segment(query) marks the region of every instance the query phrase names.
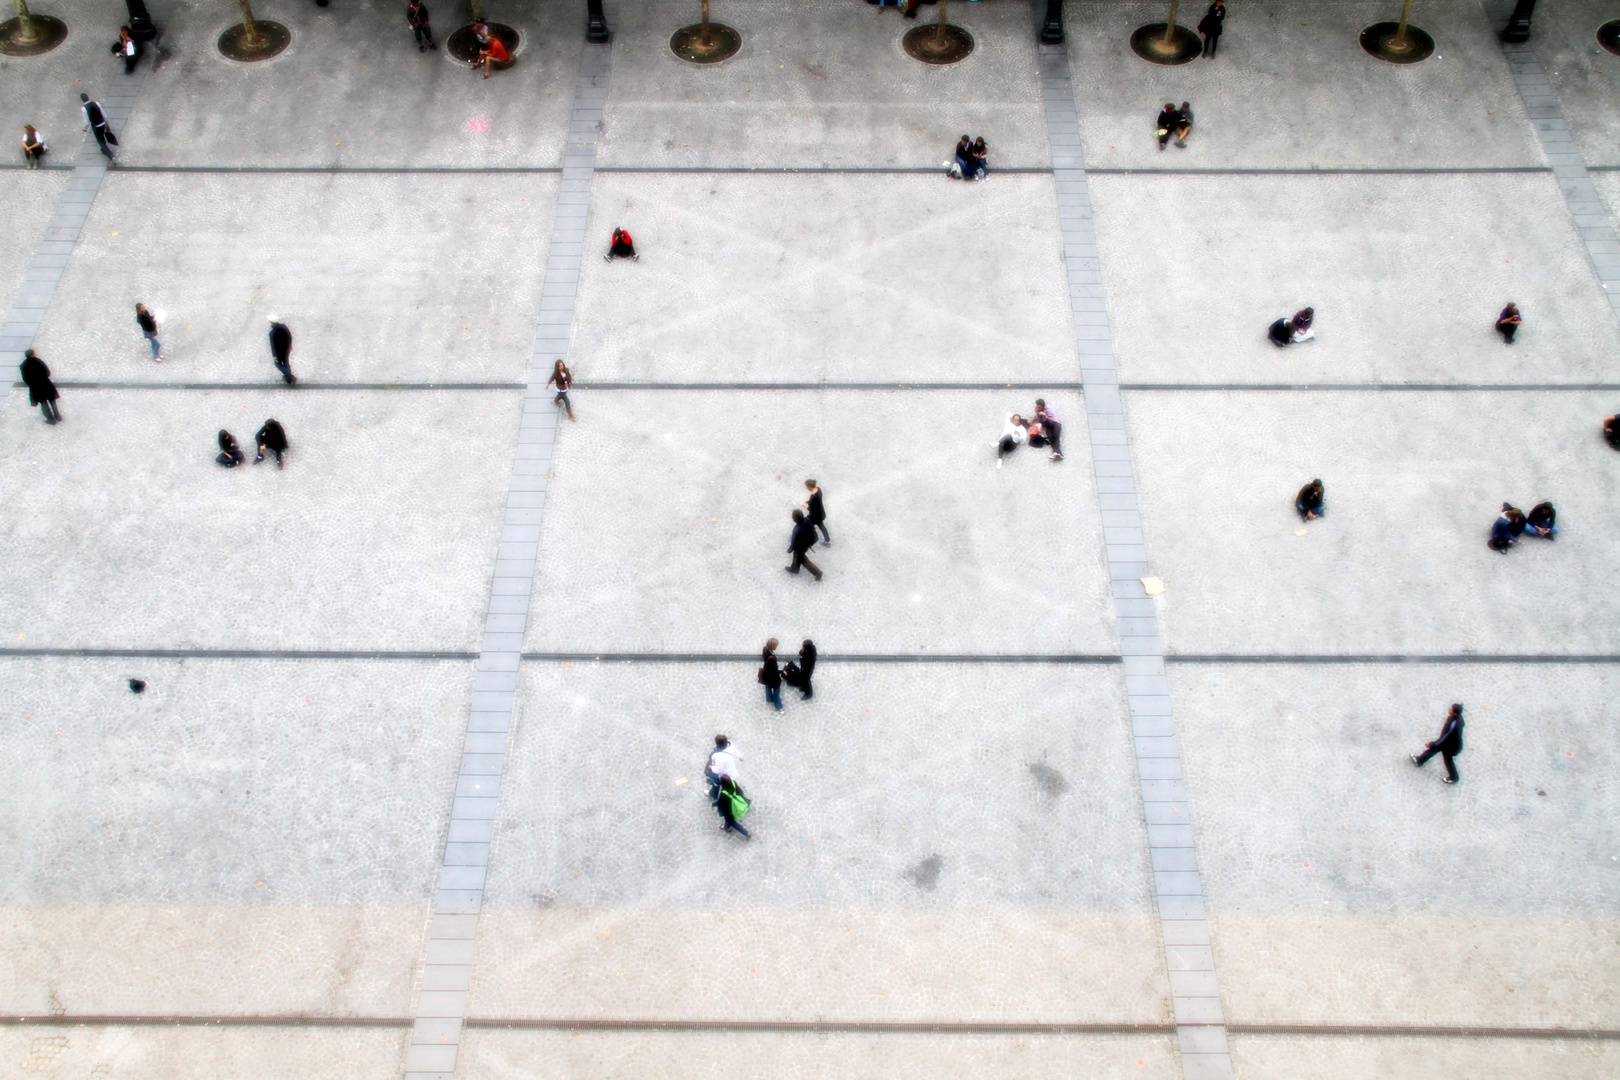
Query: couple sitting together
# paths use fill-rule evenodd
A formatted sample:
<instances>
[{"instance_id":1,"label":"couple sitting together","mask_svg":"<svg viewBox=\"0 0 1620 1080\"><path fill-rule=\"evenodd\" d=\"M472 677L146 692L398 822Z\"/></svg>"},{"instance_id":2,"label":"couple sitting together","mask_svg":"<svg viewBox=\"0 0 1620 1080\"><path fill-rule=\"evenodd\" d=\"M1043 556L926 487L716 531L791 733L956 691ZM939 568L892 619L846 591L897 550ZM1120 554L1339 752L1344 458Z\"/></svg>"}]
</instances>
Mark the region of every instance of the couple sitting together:
<instances>
[{"instance_id":1,"label":"couple sitting together","mask_svg":"<svg viewBox=\"0 0 1620 1080\"><path fill-rule=\"evenodd\" d=\"M1551 503L1544 502L1533 507L1528 515L1507 503L1502 503L1502 512L1493 524L1488 545L1493 550L1503 553L1526 536L1553 539L1558 531L1556 524L1556 511Z\"/></svg>"},{"instance_id":2,"label":"couple sitting together","mask_svg":"<svg viewBox=\"0 0 1620 1080\"><path fill-rule=\"evenodd\" d=\"M1284 347L1291 343L1298 343L1313 340L1315 336L1313 327L1314 309L1308 307L1299 311L1290 319L1278 319L1269 328L1268 337L1277 347Z\"/></svg>"},{"instance_id":3,"label":"couple sitting together","mask_svg":"<svg viewBox=\"0 0 1620 1080\"><path fill-rule=\"evenodd\" d=\"M971 139L965 133L961 138L955 150L954 159L945 165L949 175L955 178L969 180L986 178L988 150L984 138Z\"/></svg>"},{"instance_id":4,"label":"couple sitting together","mask_svg":"<svg viewBox=\"0 0 1620 1080\"><path fill-rule=\"evenodd\" d=\"M997 452L996 468L1000 470L1004 456L1026 442L1032 447L1051 447L1050 461L1062 461L1061 442L1062 424L1047 406L1044 399L1037 399L1033 417L1027 419L1018 413L1009 414L1000 437L995 445Z\"/></svg>"}]
</instances>

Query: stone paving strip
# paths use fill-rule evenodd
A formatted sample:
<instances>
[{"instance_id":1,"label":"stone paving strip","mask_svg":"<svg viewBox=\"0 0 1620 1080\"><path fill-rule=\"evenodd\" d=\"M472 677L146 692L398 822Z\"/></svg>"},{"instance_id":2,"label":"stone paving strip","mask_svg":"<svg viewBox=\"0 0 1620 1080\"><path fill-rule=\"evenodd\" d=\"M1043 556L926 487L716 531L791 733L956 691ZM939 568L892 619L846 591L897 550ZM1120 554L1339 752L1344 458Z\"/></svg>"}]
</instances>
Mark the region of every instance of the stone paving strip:
<instances>
[{"instance_id":1,"label":"stone paving strip","mask_svg":"<svg viewBox=\"0 0 1620 1080\"><path fill-rule=\"evenodd\" d=\"M0 329L0 364L12 369L21 363L25 351L32 347L67 262L72 253L109 166L92 134L86 131L70 179L38 249L15 292ZM91 95L101 106L110 130L115 136L124 129L140 89L152 67L151 63L138 66L132 74L114 74L110 87L99 97ZM155 2L147 7L160 26L167 23L173 2Z\"/></svg>"},{"instance_id":2,"label":"stone paving strip","mask_svg":"<svg viewBox=\"0 0 1620 1080\"><path fill-rule=\"evenodd\" d=\"M522 417L474 682L462 757L432 909L415 1019L405 1061L405 1080L452 1080L467 1010L471 970L513 708L559 414L546 385L556 361L566 356L584 248L596 154L610 71L611 49L586 44L574 94L551 241L528 372Z\"/></svg>"},{"instance_id":3,"label":"stone paving strip","mask_svg":"<svg viewBox=\"0 0 1620 1080\"><path fill-rule=\"evenodd\" d=\"M1595 267L1615 314L1620 318L1620 241L1610 211L1591 179L1587 165L1573 138L1558 98L1530 43L1505 42L1500 42L1521 97L1573 219L1579 235ZM1493 6L1493 25L1504 25L1511 5Z\"/></svg>"},{"instance_id":4,"label":"stone paving strip","mask_svg":"<svg viewBox=\"0 0 1620 1080\"><path fill-rule=\"evenodd\" d=\"M1096 478L1134 742L1138 778L1149 843L1152 873L1184 1080L1219 1080L1233 1075L1168 685L1156 606L1141 580L1149 571L1116 363L1113 352L1076 107L1064 46L1039 47L1043 103L1051 146L1057 202Z\"/></svg>"}]
</instances>

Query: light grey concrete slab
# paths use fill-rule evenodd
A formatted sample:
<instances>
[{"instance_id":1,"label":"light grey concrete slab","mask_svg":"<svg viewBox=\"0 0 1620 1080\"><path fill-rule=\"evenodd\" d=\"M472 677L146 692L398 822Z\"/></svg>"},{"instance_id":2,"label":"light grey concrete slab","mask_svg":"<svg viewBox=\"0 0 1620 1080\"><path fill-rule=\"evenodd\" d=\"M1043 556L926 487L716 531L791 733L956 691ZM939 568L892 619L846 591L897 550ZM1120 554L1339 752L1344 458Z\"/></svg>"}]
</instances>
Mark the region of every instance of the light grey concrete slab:
<instances>
[{"instance_id":1,"label":"light grey concrete slab","mask_svg":"<svg viewBox=\"0 0 1620 1080\"><path fill-rule=\"evenodd\" d=\"M1175 699L1223 989L1232 1022L1615 1027L1616 929L1620 924L1620 838L1613 771L1617 673L1611 667L1538 665L1263 667L1176 664ZM1446 787L1438 759L1419 771L1407 759L1435 737L1450 702L1464 703L1466 724L1458 787Z\"/></svg>"},{"instance_id":2,"label":"light grey concrete slab","mask_svg":"<svg viewBox=\"0 0 1620 1080\"><path fill-rule=\"evenodd\" d=\"M24 283L31 261L48 222L65 191L70 174L60 170L0 171L0 197L7 208L7 227L0 231L0 290L7 304L16 289Z\"/></svg>"},{"instance_id":3,"label":"light grey concrete slab","mask_svg":"<svg viewBox=\"0 0 1620 1080\"><path fill-rule=\"evenodd\" d=\"M1620 1048L1613 1043L1573 1040L1448 1038L1420 1039L1345 1037L1330 1038L1243 1035L1232 1037L1232 1056L1245 1080L1282 1080L1299 1075L1300 1061L1311 1061L1311 1074L1329 1080L1346 1080L1367 1076L1464 1074L1484 1080L1508 1080L1531 1073L1554 1074L1574 1080L1599 1080L1620 1070Z\"/></svg>"},{"instance_id":4,"label":"light grey concrete slab","mask_svg":"<svg viewBox=\"0 0 1620 1080\"><path fill-rule=\"evenodd\" d=\"M0 472L0 503L35 512L8 514L0 531L11 557L0 571L0 623L8 645L364 649L467 649L476 644L501 521L505 468L491 466L516 433L518 397L505 392L316 394L298 390L121 393L66 389L61 393L62 424L47 430L24 390L9 390L0 435L0 457L19 466ZM272 415L283 423L291 445L285 469L251 464L254 433ZM215 432L230 428L251 462L233 471L215 465ZM72 364L41 350L60 380L75 376Z\"/></svg>"},{"instance_id":5,"label":"light grey concrete slab","mask_svg":"<svg viewBox=\"0 0 1620 1080\"><path fill-rule=\"evenodd\" d=\"M516 66L487 80L450 60L441 43L465 20L459 4L429 4L440 51L419 54L403 16L404 4L295 5L256 12L260 18L274 18L294 31L290 48L271 60L247 65L227 60L216 51L215 40L239 16L236 10L203 0L178 5L162 43L175 54L145 85L141 104L132 114L122 161L130 165L405 167L556 166L560 161L583 14L566 5L529 5L489 15L516 27L522 37Z\"/></svg>"},{"instance_id":6,"label":"light grey concrete slab","mask_svg":"<svg viewBox=\"0 0 1620 1080\"><path fill-rule=\"evenodd\" d=\"M1573 0L1567 3L1538 8L1533 19L1530 47L1558 101L1572 139L1588 165L1620 165L1620 125L1615 122L1615 110L1620 104L1620 58L1606 52L1596 41L1597 27L1617 16L1611 7L1596 0Z\"/></svg>"},{"instance_id":7,"label":"light grey concrete slab","mask_svg":"<svg viewBox=\"0 0 1620 1080\"><path fill-rule=\"evenodd\" d=\"M697 21L698 8L681 0L659 0L655 3L621 5L611 17L619 66L605 112L601 163L606 166L942 167L962 133L982 134L991 148L992 164L1038 166L1048 162L1034 57L1035 39L1026 4L959 4L949 17L975 35L975 51L960 64L933 67L910 59L899 45L903 33L915 25L894 12L836 0L763 0L714 8L713 16L743 34L742 51L721 65L693 65L672 55L667 44L674 30Z\"/></svg>"},{"instance_id":8,"label":"light grey concrete slab","mask_svg":"<svg viewBox=\"0 0 1620 1080\"><path fill-rule=\"evenodd\" d=\"M1068 44L1087 162L1091 168L1260 168L1540 166L1546 163L1489 22L1479 5L1466 3L1431 4L1415 9L1412 21L1436 37L1437 55L1418 65L1391 65L1367 55L1357 41L1363 27L1396 18L1399 8L1369 0L1300 3L1270 0L1230 7L1216 57L1167 68L1144 62L1131 51L1128 40L1136 27L1166 20L1164 4L1086 3L1065 8ZM1191 101L1197 122L1187 148L1158 149L1153 126L1161 105ZM1202 18L1206 3L1183 4L1178 23L1191 27Z\"/></svg>"},{"instance_id":9,"label":"light grey concrete slab","mask_svg":"<svg viewBox=\"0 0 1620 1080\"><path fill-rule=\"evenodd\" d=\"M306 381L499 381L519 378L546 256L546 224L557 181L549 176L406 176L115 174L102 190L36 345L42 356L56 356L75 378L147 381L278 381L267 344L268 315L277 315L293 330L293 372ZM155 364L134 320L136 300L162 314L163 362ZM478 239L491 213L501 216L499 256Z\"/></svg>"},{"instance_id":10,"label":"light grey concrete slab","mask_svg":"<svg viewBox=\"0 0 1620 1080\"><path fill-rule=\"evenodd\" d=\"M491 866L473 993L473 1015L727 1018L742 994L751 1018L893 1020L926 1018L1157 1020L1168 990L1159 963L1119 675L1111 667L1001 666L968 670L909 665L851 665L823 660L811 702L789 690L781 715L766 705L751 664L645 665L528 663ZM749 842L720 832L701 771L717 730L728 733L744 758L740 781L753 800ZM556 779L577 773L579 751L588 744L597 780L582 787Z\"/></svg>"},{"instance_id":11,"label":"light grey concrete slab","mask_svg":"<svg viewBox=\"0 0 1620 1080\"><path fill-rule=\"evenodd\" d=\"M1112 652L1113 636L1081 405L1073 392L1044 395L1065 422L1066 461L1053 464L1043 450L1019 449L997 471L993 446L1008 411L1032 410L1035 392L822 393L605 391L574 394L579 423L565 425L558 447L535 584L535 600L549 615L528 625L531 650L754 650L767 637L812 636L833 652ZM811 552L826 580L785 574L791 511L803 500L808 476L822 484L833 545Z\"/></svg>"},{"instance_id":12,"label":"light grey concrete slab","mask_svg":"<svg viewBox=\"0 0 1620 1080\"><path fill-rule=\"evenodd\" d=\"M384 1080L398 1075L397 1066L409 1029L317 1029L85 1025L65 1028L8 1027L0 1030L0 1055L15 1063L19 1074L129 1078L133 1080L209 1080L216 1077L273 1074L295 1075L316 1080Z\"/></svg>"},{"instance_id":13,"label":"light grey concrete slab","mask_svg":"<svg viewBox=\"0 0 1620 1080\"><path fill-rule=\"evenodd\" d=\"M1530 383L1610 380L1620 330L1555 181L1546 175L1419 177L1095 177L1099 234L1123 381L1132 382L1267 383L1376 382ZM1271 321L1314 305L1317 340L1279 350L1265 335ZM1526 321L1514 344L1506 347L1492 326L1506 302L1518 303Z\"/></svg>"},{"instance_id":14,"label":"light grey concrete slab","mask_svg":"<svg viewBox=\"0 0 1620 1080\"><path fill-rule=\"evenodd\" d=\"M1620 527L1614 455L1601 440L1601 420L1615 409L1612 396L1599 394L1245 394L1240 397L1137 392L1128 399L1149 545L1168 590L1160 596L1165 639L1172 653L1557 653L1614 651L1617 646L1615 596L1607 584L1620 575L1620 553L1608 539ZM1503 500L1525 509L1545 499L1558 507L1561 533L1554 542L1524 542L1503 555L1484 546ZM1327 517L1304 525L1292 510L1296 490L1314 477L1324 479Z\"/></svg>"},{"instance_id":15,"label":"light grey concrete slab","mask_svg":"<svg viewBox=\"0 0 1620 1080\"><path fill-rule=\"evenodd\" d=\"M0 1004L9 1016L43 1012L56 1003L71 1013L93 1015L280 1013L317 1015L400 1015L409 1004L426 898L434 883L434 840L443 830L447 806L417 797L423 786L441 786L454 774L459 747L455 720L472 674L470 663L360 662L311 665L277 661L14 658L0 661L12 728L0 758L13 781L0 795L0 861L3 865ZM148 684L137 697L124 684L132 676Z\"/></svg>"},{"instance_id":16,"label":"light grey concrete slab","mask_svg":"<svg viewBox=\"0 0 1620 1080\"><path fill-rule=\"evenodd\" d=\"M518 1077L549 1069L560 1075L629 1077L653 1073L681 1080L694 1080L720 1072L749 1080L764 1080L801 1071L870 1080L961 1075L1014 1075L1053 1080L1079 1074L1104 1080L1167 1080L1178 1075L1174 1039L1168 1036L1104 1035L1100 1036L980 1035L938 1037L925 1035L805 1034L541 1032L477 1029L466 1033L463 1074L471 1080Z\"/></svg>"},{"instance_id":17,"label":"light grey concrete slab","mask_svg":"<svg viewBox=\"0 0 1620 1080\"><path fill-rule=\"evenodd\" d=\"M604 174L597 184L571 360L581 380L904 381L1075 380L1062 257L1049 234L1055 206L1048 177L1000 176L992 184L968 185L941 176L717 176ZM630 229L641 261L604 263L599 257L616 225ZM925 252L952 251L952 272L919 276L915 269Z\"/></svg>"}]
</instances>

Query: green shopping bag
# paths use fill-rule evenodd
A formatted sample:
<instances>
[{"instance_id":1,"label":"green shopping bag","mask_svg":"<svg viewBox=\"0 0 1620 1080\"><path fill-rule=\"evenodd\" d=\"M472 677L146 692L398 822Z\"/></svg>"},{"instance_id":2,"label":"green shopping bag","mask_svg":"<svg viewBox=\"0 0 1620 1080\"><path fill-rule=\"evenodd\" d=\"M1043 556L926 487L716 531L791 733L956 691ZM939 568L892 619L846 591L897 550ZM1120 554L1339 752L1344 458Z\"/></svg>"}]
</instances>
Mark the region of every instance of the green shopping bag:
<instances>
[{"instance_id":1,"label":"green shopping bag","mask_svg":"<svg viewBox=\"0 0 1620 1080\"><path fill-rule=\"evenodd\" d=\"M735 820L740 820L749 812L751 805L750 801L738 788L723 793L723 797L729 799L732 817Z\"/></svg>"}]
</instances>

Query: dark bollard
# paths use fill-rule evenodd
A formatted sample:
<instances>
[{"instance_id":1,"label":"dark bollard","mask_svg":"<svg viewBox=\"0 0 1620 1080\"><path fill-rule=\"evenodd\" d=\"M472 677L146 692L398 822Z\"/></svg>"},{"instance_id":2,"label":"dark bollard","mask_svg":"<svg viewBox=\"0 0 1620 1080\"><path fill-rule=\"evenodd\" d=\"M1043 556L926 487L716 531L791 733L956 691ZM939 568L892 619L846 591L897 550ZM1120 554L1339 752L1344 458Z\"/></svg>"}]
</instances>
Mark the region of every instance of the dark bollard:
<instances>
[{"instance_id":1,"label":"dark bollard","mask_svg":"<svg viewBox=\"0 0 1620 1080\"><path fill-rule=\"evenodd\" d=\"M606 23L603 9L602 0L587 0L587 9L588 21L586 38L589 43L602 44L610 42L611 38L611 33Z\"/></svg>"},{"instance_id":2,"label":"dark bollard","mask_svg":"<svg viewBox=\"0 0 1620 1080\"><path fill-rule=\"evenodd\" d=\"M1048 0L1047 12L1039 36L1039 41L1044 44L1054 45L1063 43L1065 39L1062 12L1063 0Z\"/></svg>"},{"instance_id":3,"label":"dark bollard","mask_svg":"<svg viewBox=\"0 0 1620 1080\"><path fill-rule=\"evenodd\" d=\"M1518 0L1514 10L1500 36L1500 40L1507 43L1523 43L1528 41L1530 36L1531 20L1536 0Z\"/></svg>"}]
</instances>

